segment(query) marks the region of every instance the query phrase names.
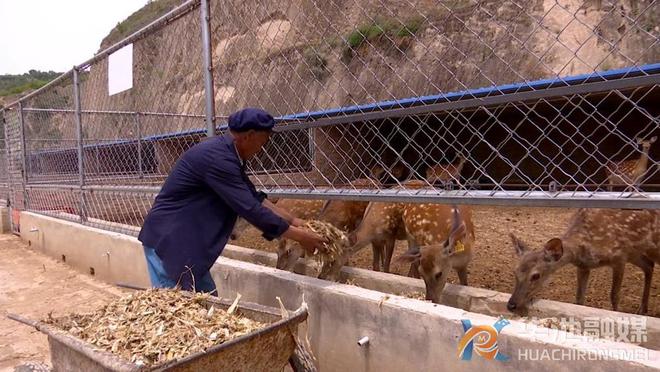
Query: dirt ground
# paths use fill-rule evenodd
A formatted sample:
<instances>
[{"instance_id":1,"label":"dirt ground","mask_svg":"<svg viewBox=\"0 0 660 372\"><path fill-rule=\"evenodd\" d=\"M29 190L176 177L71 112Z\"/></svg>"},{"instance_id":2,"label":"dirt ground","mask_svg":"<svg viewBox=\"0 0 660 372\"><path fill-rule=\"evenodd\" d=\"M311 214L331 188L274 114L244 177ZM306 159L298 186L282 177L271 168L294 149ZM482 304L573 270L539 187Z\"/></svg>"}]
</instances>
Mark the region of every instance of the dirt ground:
<instances>
[{"instance_id":1,"label":"dirt ground","mask_svg":"<svg viewBox=\"0 0 660 372\"><path fill-rule=\"evenodd\" d=\"M476 231L476 245L473 259L469 268L468 282L470 286L511 293L514 286L514 278L513 271L518 261L508 235L511 231L537 250L550 238L560 237L575 209L544 208L492 207L474 207L473 220ZM576 285L576 269L570 265L559 270L549 281L546 288L538 297L559 301L573 303L575 299ZM627 264L622 288L619 311L632 313L636 312L641 300L643 284L643 273L637 267ZM605 309L611 309L609 294L611 283L611 269L604 267L591 272L585 305ZM276 251L276 241L270 242L263 239L256 229L251 227L241 238L232 244L274 252ZM648 315L656 317L660 316L660 291L660 275L656 274L653 281ZM372 256L371 249L368 245L350 260L350 266L368 269L372 267ZM409 267L393 263L392 272L405 276ZM393 259L407 250L407 243L398 241ZM457 275L453 271L449 278L449 282L458 283Z\"/></svg>"},{"instance_id":2,"label":"dirt ground","mask_svg":"<svg viewBox=\"0 0 660 372\"><path fill-rule=\"evenodd\" d=\"M33 362L50 364L47 337L31 327L23 325L7 318L8 313L19 314L35 320L44 318L51 311L55 314L65 314L71 312L83 312L90 311L120 296L125 291L103 283L83 274L79 274L63 264L38 253L28 250L26 245L13 235L0 235L0 371L13 371L15 366L28 362Z\"/></svg>"}]
</instances>

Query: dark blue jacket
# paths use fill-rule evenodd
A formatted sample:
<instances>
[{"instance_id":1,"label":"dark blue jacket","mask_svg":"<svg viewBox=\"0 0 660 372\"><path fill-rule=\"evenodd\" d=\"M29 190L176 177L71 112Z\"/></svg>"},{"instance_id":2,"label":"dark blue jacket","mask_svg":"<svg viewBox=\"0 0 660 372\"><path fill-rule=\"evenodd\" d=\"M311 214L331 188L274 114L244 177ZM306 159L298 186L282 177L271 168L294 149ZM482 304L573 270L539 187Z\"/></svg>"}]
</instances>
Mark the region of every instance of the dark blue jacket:
<instances>
[{"instance_id":1,"label":"dark blue jacket","mask_svg":"<svg viewBox=\"0 0 660 372\"><path fill-rule=\"evenodd\" d=\"M153 248L161 259L165 270L170 278L179 282L184 289L192 288L189 269L195 277L202 277L211 267L221 253L228 240L238 215L242 217L262 231L266 239L271 240L283 234L290 227L286 221L261 204L266 194L259 193L245 173L241 160L238 156L231 136L227 135L211 138L194 146L184 153L172 169L146 218L138 238L145 246Z\"/></svg>"}]
</instances>

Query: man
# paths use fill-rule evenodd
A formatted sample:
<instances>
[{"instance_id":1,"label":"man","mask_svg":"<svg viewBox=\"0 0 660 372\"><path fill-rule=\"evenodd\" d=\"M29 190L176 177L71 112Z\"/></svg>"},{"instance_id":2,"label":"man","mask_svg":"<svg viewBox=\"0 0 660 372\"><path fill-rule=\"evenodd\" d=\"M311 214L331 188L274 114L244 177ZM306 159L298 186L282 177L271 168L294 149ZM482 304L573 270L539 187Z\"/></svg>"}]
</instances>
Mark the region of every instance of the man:
<instances>
[{"instance_id":1,"label":"man","mask_svg":"<svg viewBox=\"0 0 660 372\"><path fill-rule=\"evenodd\" d=\"M221 253L232 231L238 215L260 229L267 240L281 237L296 240L306 249L312 251L321 247L324 242L321 237L299 227L303 222L264 199L266 195L257 191L245 172L245 162L255 156L268 141L275 123L271 115L260 109L248 108L232 114L228 119L229 134L210 138L192 147L182 155L171 171L146 218L138 238L143 244L151 282L154 287L169 288L179 285L183 289L201 292L214 292L216 288L209 272L211 267Z\"/></svg>"}]
</instances>

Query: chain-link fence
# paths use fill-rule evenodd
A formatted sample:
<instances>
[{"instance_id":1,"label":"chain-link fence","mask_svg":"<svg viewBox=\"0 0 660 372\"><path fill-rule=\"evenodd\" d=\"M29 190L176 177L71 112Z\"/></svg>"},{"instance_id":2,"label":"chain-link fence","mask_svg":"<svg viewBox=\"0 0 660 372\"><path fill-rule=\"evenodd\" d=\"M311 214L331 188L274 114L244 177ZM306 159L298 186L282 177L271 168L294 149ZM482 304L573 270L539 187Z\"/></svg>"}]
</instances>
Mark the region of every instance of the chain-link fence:
<instances>
[{"instance_id":1,"label":"chain-link fence","mask_svg":"<svg viewBox=\"0 0 660 372\"><path fill-rule=\"evenodd\" d=\"M44 88L4 108L4 149L6 181L0 178L14 209L26 209L135 235L162 182L181 153L208 135L210 127L222 134L226 116L248 105L265 108L278 118L277 132L263 153L248 165L256 184L273 195L307 198L338 198L516 205L659 208L660 188L658 126L660 88L659 1L625 0L482 0L406 1L360 0L270 2L258 0L219 2L189 0L139 31L78 66ZM132 48L132 89L109 95L109 58L126 45ZM426 181L426 187L409 189L405 183L413 178ZM351 186L360 178L372 178L372 188Z\"/></svg>"}]
</instances>

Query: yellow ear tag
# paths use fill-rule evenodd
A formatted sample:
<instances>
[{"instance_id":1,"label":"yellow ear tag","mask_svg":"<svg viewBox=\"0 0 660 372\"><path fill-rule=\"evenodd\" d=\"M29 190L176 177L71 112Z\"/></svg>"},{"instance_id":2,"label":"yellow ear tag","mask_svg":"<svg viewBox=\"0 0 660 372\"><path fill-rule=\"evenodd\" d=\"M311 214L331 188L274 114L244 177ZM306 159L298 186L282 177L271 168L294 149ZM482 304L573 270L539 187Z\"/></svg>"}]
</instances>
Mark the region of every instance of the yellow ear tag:
<instances>
[{"instance_id":1,"label":"yellow ear tag","mask_svg":"<svg viewBox=\"0 0 660 372\"><path fill-rule=\"evenodd\" d=\"M464 251L465 248L463 243L460 241L456 241L455 244L455 252L460 252Z\"/></svg>"}]
</instances>

